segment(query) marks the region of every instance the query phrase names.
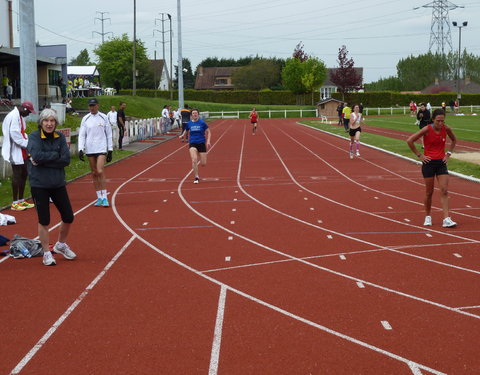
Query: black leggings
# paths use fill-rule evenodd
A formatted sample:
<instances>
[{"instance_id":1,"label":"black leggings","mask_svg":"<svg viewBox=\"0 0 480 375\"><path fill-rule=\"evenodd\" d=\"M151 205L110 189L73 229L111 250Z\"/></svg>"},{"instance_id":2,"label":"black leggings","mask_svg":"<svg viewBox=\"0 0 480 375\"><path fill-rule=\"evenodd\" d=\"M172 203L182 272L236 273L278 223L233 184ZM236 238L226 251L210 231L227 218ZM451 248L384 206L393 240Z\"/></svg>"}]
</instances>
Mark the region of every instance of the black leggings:
<instances>
[{"instance_id":1,"label":"black leggings","mask_svg":"<svg viewBox=\"0 0 480 375\"><path fill-rule=\"evenodd\" d=\"M49 199L50 197L60 213L63 222L69 224L73 222L74 218L73 212L66 188L65 186L57 188L45 188L31 187L31 191L34 201L38 216L38 220L40 224L46 226L50 224L50 214Z\"/></svg>"},{"instance_id":2,"label":"black leggings","mask_svg":"<svg viewBox=\"0 0 480 375\"><path fill-rule=\"evenodd\" d=\"M26 163L24 164L12 164L12 187L13 201L17 201L24 198L24 192L28 173L27 172L27 167Z\"/></svg>"}]
</instances>

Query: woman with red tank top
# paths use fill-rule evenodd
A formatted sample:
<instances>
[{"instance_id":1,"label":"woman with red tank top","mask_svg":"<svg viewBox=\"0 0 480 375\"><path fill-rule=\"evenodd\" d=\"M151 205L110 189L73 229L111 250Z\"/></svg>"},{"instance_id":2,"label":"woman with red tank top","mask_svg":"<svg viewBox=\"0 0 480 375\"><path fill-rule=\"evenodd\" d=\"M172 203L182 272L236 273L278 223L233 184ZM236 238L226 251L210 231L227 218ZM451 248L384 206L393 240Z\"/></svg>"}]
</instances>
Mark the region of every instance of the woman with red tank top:
<instances>
[{"instance_id":1,"label":"woman with red tank top","mask_svg":"<svg viewBox=\"0 0 480 375\"><path fill-rule=\"evenodd\" d=\"M253 124L253 130L252 128L253 133L251 134L255 135L256 133L257 123L258 119L258 115L256 111L256 107L255 109L254 107L249 116L249 117L251 121L252 126Z\"/></svg>"},{"instance_id":2,"label":"woman with red tank top","mask_svg":"<svg viewBox=\"0 0 480 375\"><path fill-rule=\"evenodd\" d=\"M448 160L456 144L456 138L450 127L445 124L445 112L441 109L436 109L432 115L432 119L433 123L426 126L421 129L416 133L410 136L407 140L409 147L422 162L422 173L424 178L426 189L426 195L424 200L425 216L424 226L432 226L431 211L433 190L436 176L439 185L441 196L441 202L443 213L443 227L451 228L457 225L449 216L448 184L449 180L447 165ZM423 156L417 149L414 142L423 137L424 151ZM445 152L446 141L447 135L451 141L449 151Z\"/></svg>"}]
</instances>

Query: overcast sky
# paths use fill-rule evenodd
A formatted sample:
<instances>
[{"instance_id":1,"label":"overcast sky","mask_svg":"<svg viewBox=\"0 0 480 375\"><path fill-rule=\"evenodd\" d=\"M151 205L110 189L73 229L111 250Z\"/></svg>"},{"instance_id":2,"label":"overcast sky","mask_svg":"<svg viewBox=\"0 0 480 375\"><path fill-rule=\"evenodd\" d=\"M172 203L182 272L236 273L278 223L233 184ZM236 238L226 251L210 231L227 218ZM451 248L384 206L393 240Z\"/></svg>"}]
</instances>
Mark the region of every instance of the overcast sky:
<instances>
[{"instance_id":1,"label":"overcast sky","mask_svg":"<svg viewBox=\"0 0 480 375\"><path fill-rule=\"evenodd\" d=\"M212 56L230 58L259 55L265 57L290 57L297 43L303 41L305 52L324 61L327 67L335 67L339 47L345 44L357 67L364 67L364 81L369 82L396 74L396 65L399 60L412 54L416 55L428 52L433 9L420 7L434 2L430 0L367 0L357 1L335 0L181 0L183 56L190 60L194 69L204 59ZM35 0L36 38L41 44L67 44L69 60L86 47L94 61L93 49L101 42L101 36L92 32L101 32L100 12L105 12L104 32L112 32L115 37L127 32L131 39L133 35L133 0ZM172 14L173 44L173 64L177 62L177 0L137 0L137 38L144 42L152 59L156 48L158 58L162 58L162 33L154 30L161 30L161 13ZM462 29L462 49L480 56L480 0L454 4L466 7L449 11L450 21L468 21L468 26ZM458 28L452 27L451 34L454 51L458 51ZM166 57L169 66L170 45L165 44ZM170 27L168 21L164 25L166 32ZM14 6L18 11L18 0L14 0ZM165 41L169 42L169 34L165 33Z\"/></svg>"}]
</instances>

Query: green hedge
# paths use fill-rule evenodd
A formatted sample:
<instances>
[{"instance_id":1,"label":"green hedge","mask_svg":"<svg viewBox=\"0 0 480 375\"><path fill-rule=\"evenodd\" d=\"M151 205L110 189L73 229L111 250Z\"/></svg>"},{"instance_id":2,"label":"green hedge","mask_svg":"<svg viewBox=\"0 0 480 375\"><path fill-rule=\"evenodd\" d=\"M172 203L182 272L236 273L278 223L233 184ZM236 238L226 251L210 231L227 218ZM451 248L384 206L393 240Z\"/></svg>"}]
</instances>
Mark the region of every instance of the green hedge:
<instances>
[{"instance_id":1,"label":"green hedge","mask_svg":"<svg viewBox=\"0 0 480 375\"><path fill-rule=\"evenodd\" d=\"M366 107L383 107L408 106L412 100L418 104L422 102L430 102L432 106L440 106L443 101L448 105L451 99L455 100L456 96L456 93L424 94L412 94L386 91L384 92L350 93L345 95L345 100L349 103L362 103ZM472 105L480 105L480 94L462 94L460 101L461 106ZM342 101L342 97L340 93L333 93L331 97Z\"/></svg>"},{"instance_id":2,"label":"green hedge","mask_svg":"<svg viewBox=\"0 0 480 375\"><path fill-rule=\"evenodd\" d=\"M184 94L185 100L217 103L240 104L252 104L275 105L296 105L296 95L288 91L276 91L266 90L258 91L236 90L201 90L185 89ZM136 89L137 96L150 97L156 97L170 99L170 92L150 89ZM120 90L119 95L132 95L132 90ZM174 100L178 100L178 92L174 90L173 95Z\"/></svg>"}]
</instances>

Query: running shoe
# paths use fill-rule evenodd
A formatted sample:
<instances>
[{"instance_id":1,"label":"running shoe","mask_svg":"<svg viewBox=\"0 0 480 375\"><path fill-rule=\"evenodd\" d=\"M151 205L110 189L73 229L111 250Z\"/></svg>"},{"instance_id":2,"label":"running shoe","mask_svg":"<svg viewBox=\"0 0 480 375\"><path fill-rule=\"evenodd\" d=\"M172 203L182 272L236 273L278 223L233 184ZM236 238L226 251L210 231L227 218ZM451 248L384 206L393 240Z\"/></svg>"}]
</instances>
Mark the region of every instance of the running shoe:
<instances>
[{"instance_id":1,"label":"running shoe","mask_svg":"<svg viewBox=\"0 0 480 375\"><path fill-rule=\"evenodd\" d=\"M427 226L432 226L432 221L431 216L426 216L425 219L424 224L422 225Z\"/></svg>"},{"instance_id":2,"label":"running shoe","mask_svg":"<svg viewBox=\"0 0 480 375\"><path fill-rule=\"evenodd\" d=\"M443 224L442 226L446 228L456 227L457 223L453 221L452 221L450 217L448 217L443 220Z\"/></svg>"},{"instance_id":3,"label":"running shoe","mask_svg":"<svg viewBox=\"0 0 480 375\"><path fill-rule=\"evenodd\" d=\"M54 245L53 250L55 253L63 255L66 259L72 260L72 259L76 258L76 255L70 248L66 243L62 245L58 242Z\"/></svg>"},{"instance_id":4,"label":"running shoe","mask_svg":"<svg viewBox=\"0 0 480 375\"><path fill-rule=\"evenodd\" d=\"M20 205L26 208L27 209L36 207L35 206L35 205L30 203L26 201L21 201L23 202L17 203Z\"/></svg>"},{"instance_id":5,"label":"running shoe","mask_svg":"<svg viewBox=\"0 0 480 375\"><path fill-rule=\"evenodd\" d=\"M98 198L95 204L93 205L97 207L102 207L103 205L103 200L102 198Z\"/></svg>"},{"instance_id":6,"label":"running shoe","mask_svg":"<svg viewBox=\"0 0 480 375\"><path fill-rule=\"evenodd\" d=\"M11 210L16 211L23 211L27 209L27 208L18 203L12 203L11 208Z\"/></svg>"},{"instance_id":7,"label":"running shoe","mask_svg":"<svg viewBox=\"0 0 480 375\"><path fill-rule=\"evenodd\" d=\"M103 207L107 208L109 207L109 203L107 198L103 198L102 203Z\"/></svg>"},{"instance_id":8,"label":"running shoe","mask_svg":"<svg viewBox=\"0 0 480 375\"><path fill-rule=\"evenodd\" d=\"M46 266L51 266L56 265L56 262L51 252L52 251L46 251L48 252L44 252L43 257L43 264Z\"/></svg>"},{"instance_id":9,"label":"running shoe","mask_svg":"<svg viewBox=\"0 0 480 375\"><path fill-rule=\"evenodd\" d=\"M360 157L360 154L358 150L356 153L357 158L358 157Z\"/></svg>"},{"instance_id":10,"label":"running shoe","mask_svg":"<svg viewBox=\"0 0 480 375\"><path fill-rule=\"evenodd\" d=\"M194 182L194 184L198 184L199 182L199 177L195 177Z\"/></svg>"},{"instance_id":11,"label":"running shoe","mask_svg":"<svg viewBox=\"0 0 480 375\"><path fill-rule=\"evenodd\" d=\"M350 159L353 159L354 156L352 152L350 152Z\"/></svg>"}]
</instances>

